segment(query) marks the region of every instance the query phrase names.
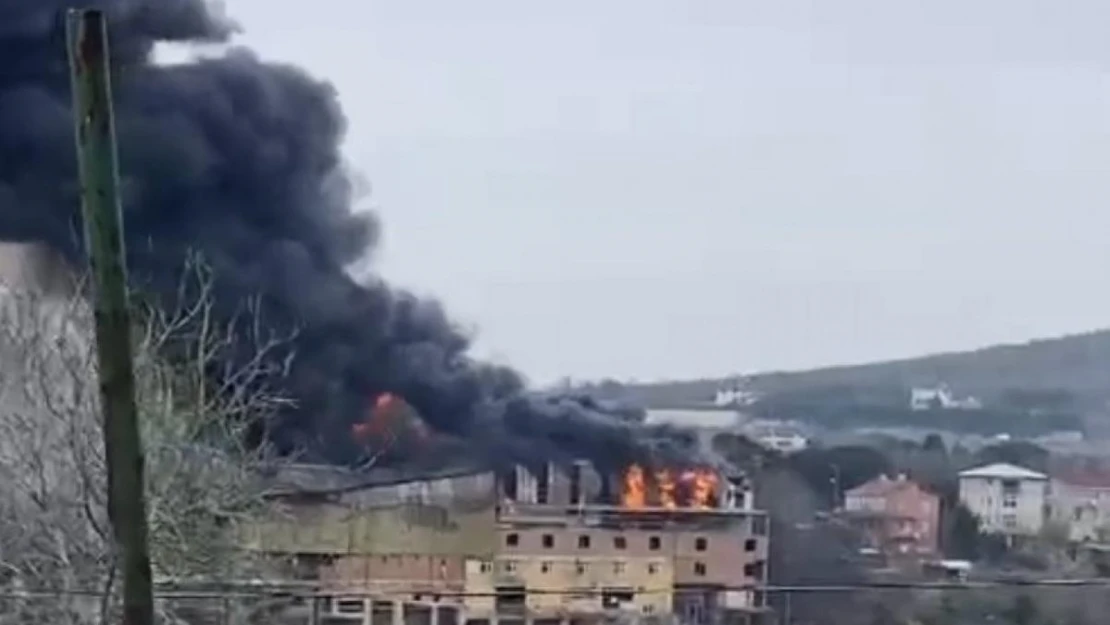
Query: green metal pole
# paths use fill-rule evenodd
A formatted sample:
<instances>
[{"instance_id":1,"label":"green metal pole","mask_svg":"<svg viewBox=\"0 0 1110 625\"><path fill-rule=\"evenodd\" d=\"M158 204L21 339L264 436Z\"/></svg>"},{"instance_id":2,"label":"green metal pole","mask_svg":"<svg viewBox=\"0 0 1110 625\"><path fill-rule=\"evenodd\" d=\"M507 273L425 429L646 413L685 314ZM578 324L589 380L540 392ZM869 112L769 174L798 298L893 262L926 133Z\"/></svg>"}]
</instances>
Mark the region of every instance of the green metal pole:
<instances>
[{"instance_id":1,"label":"green metal pole","mask_svg":"<svg viewBox=\"0 0 1110 625\"><path fill-rule=\"evenodd\" d=\"M144 487L144 463L135 396L134 364L131 349L131 322L128 298L121 204L118 189L118 161L112 103L107 26L103 10L70 10L67 14L67 40L72 83L85 241L92 274L98 363L108 487L108 509L115 541L117 561L122 568L124 610L123 625L153 625L153 596Z\"/></svg>"}]
</instances>

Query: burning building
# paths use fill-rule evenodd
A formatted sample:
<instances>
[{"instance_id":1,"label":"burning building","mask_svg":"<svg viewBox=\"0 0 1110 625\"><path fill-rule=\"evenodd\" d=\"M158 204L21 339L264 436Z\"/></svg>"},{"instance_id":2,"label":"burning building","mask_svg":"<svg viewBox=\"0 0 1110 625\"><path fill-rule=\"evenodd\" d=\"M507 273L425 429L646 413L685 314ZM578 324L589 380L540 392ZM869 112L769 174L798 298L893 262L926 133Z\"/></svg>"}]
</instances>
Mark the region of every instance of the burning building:
<instances>
[{"instance_id":1,"label":"burning building","mask_svg":"<svg viewBox=\"0 0 1110 625\"><path fill-rule=\"evenodd\" d=\"M441 456L437 437L463 442L472 458L508 463L584 457L607 469L560 481L549 468L513 485L518 497L500 497L495 474L485 468L465 475L380 478L381 472L319 471L335 475L279 493L289 514L248 531L247 544L309 564L338 593L355 586L411 609L417 623L438 599L468 610L454 590L468 587L467 567L499 563L504 528L534 518L560 519L565 531L600 514L607 532L654 522L657 541L645 534L649 549L673 562L675 586L688 574L707 580L717 573L688 573L677 554L689 531L707 533L693 519L761 519L753 511L684 505L685 497L708 502L706 486L677 479L666 493L674 508L653 504L660 479L645 467L657 457L687 458L691 446L671 428L653 427L584 398L531 394L518 372L472 358L469 337L439 304L375 279L356 280L347 269L370 259L381 229L373 215L353 210L354 182L347 176L340 148L347 125L333 87L286 64L269 63L241 49L184 63L156 64L152 51L161 43L228 42L237 29L231 19L204 0L98 0L111 23L113 66L124 67L114 91L128 251L128 278L151 301L176 310L196 304L182 299L206 295L204 323L226 325L230 343L203 368L231 383L249 365L259 372L250 387L274 391L282 408L262 415L232 415L250 421L251 440L322 463L353 465L397 454L399 467ZM0 238L44 245L70 269L85 269L80 231L70 85L59 77L56 3L31 0L3 2L5 67L0 74ZM621 506L622 475L613 476L611 467L637 463L645 483L643 506ZM182 288L198 257L204 260L206 284ZM529 498L550 508L528 518ZM612 580L583 585L580 579L573 588L610 587ZM421 415L406 417L399 396ZM698 570L715 571L714 565L694 558Z\"/></svg>"},{"instance_id":2,"label":"burning building","mask_svg":"<svg viewBox=\"0 0 1110 625\"><path fill-rule=\"evenodd\" d=\"M763 596L754 588L765 583L769 525L765 514L752 508L752 488L743 476L727 475L708 467L651 468L636 464L607 476L583 462L564 471L551 466L530 470L520 466L502 478L499 550L495 560L468 567L468 584L493 589L494 598L483 609L499 613L512 608L534 615L564 615L590 612L625 611L644 616L678 614L688 623L754 620L764 606Z\"/></svg>"},{"instance_id":3,"label":"burning building","mask_svg":"<svg viewBox=\"0 0 1110 625\"><path fill-rule=\"evenodd\" d=\"M477 625L499 622L587 623L623 613L651 621L677 614L688 623L755 622L764 607L760 587L765 581L769 526L765 514L752 508L751 488L743 477L721 474L708 468L653 470L635 464L609 475L585 461L564 466L544 465L499 472L477 468L419 476L372 472L374 479L349 477L314 492L299 485L281 495L295 512L254 536L253 547L274 554L299 554L301 560L315 564L318 581L335 596L326 607L333 618L376 623L393 615L410 625L443 625L444 620Z\"/></svg>"}]
</instances>

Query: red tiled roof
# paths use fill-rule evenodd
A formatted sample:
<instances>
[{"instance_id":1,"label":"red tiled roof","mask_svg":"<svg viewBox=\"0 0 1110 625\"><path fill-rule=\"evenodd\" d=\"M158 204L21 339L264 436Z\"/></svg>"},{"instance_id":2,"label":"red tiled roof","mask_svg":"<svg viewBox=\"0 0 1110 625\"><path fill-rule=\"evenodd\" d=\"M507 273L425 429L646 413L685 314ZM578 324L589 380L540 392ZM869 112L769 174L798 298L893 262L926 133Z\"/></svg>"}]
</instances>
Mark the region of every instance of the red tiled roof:
<instances>
[{"instance_id":1,"label":"red tiled roof","mask_svg":"<svg viewBox=\"0 0 1110 625\"><path fill-rule=\"evenodd\" d=\"M901 479L881 476L848 491L846 494L853 496L878 497L885 496L898 490L911 487L915 488L919 488L916 483L908 479Z\"/></svg>"}]
</instances>

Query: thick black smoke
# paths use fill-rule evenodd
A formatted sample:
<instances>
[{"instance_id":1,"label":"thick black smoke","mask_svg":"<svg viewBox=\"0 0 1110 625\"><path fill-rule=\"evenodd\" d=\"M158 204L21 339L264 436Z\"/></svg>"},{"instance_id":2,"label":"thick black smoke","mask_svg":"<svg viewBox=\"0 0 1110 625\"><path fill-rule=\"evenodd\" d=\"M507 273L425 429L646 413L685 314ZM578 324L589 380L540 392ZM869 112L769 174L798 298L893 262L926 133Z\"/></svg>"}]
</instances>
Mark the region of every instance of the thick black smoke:
<instances>
[{"instance_id":1,"label":"thick black smoke","mask_svg":"<svg viewBox=\"0 0 1110 625\"><path fill-rule=\"evenodd\" d=\"M338 150L346 126L333 89L294 67L262 62L246 50L185 65L155 66L148 60L157 41L225 41L234 26L201 0L84 0L86 7L106 9L110 18L128 246L133 279L165 298L175 293L183 260L193 250L201 253L216 274L217 306L229 317L247 296L263 296L266 323L277 329L301 326L292 373L281 383L299 405L267 428L269 437L283 449L305 448L318 458L341 462L357 460L349 426L364 416L369 400L384 390L402 395L438 431L473 442L476 449L502 459L582 456L619 463L651 453L680 454L682 438L655 431L571 399L529 396L514 371L475 362L467 356L469 341L437 304L378 282L357 284L343 269L372 250L379 230L371 217L351 213L351 190ZM82 264L71 109L64 47L58 30L60 12L73 0L0 0L0 239L44 242L77 265Z\"/></svg>"}]
</instances>

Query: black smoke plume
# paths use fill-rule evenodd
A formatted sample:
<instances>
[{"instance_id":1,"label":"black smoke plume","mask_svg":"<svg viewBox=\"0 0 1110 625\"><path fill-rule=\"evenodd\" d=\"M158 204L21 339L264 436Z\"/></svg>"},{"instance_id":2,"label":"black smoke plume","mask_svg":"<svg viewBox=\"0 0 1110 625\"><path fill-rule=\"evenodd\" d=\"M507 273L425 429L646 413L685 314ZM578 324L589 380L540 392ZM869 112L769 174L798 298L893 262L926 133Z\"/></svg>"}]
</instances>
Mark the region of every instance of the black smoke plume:
<instances>
[{"instance_id":1,"label":"black smoke plume","mask_svg":"<svg viewBox=\"0 0 1110 625\"><path fill-rule=\"evenodd\" d=\"M282 450L302 449L315 458L336 462L358 461L349 429L380 391L399 393L440 433L467 440L476 451L502 460L583 457L618 464L656 454L682 455L684 441L573 399L530 395L515 371L476 362L467 356L469 341L437 304L379 282L357 283L344 270L372 250L379 230L372 216L352 213L352 189L338 150L346 125L333 88L293 66L263 62L244 49L182 65L156 66L150 59L156 41L226 42L235 26L202 0L84 0L85 8L103 8L109 16L129 258L133 281L159 296L173 297L185 256L199 251L215 273L216 305L229 318L247 296L262 297L265 322L276 329L303 328L295 343L294 369L281 383L298 406L266 426L266 436ZM76 267L82 266L71 100L63 41L58 31L61 13L74 0L0 0L0 239L46 243Z\"/></svg>"}]
</instances>

